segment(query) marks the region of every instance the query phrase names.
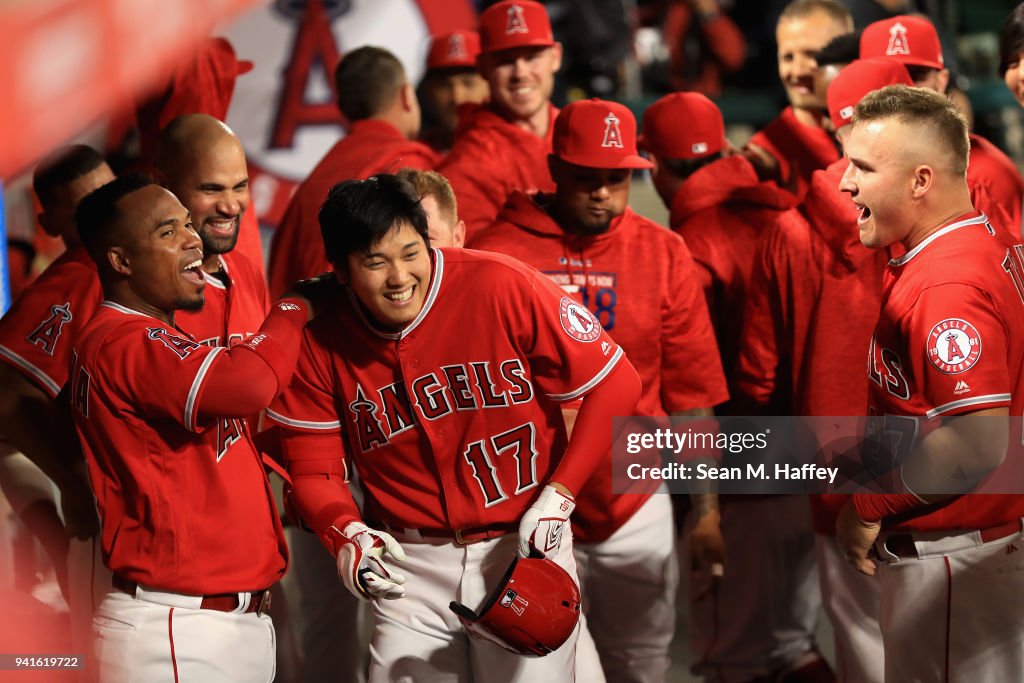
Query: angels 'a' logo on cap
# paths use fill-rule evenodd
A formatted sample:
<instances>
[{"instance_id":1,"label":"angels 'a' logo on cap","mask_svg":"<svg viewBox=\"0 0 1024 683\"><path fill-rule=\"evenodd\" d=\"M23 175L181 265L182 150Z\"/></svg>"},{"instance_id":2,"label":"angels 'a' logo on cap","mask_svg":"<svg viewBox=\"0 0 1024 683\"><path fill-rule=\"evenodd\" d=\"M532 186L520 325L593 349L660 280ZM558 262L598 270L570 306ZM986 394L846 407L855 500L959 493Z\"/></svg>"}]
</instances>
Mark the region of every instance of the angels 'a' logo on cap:
<instances>
[{"instance_id":1,"label":"angels 'a' logo on cap","mask_svg":"<svg viewBox=\"0 0 1024 683\"><path fill-rule=\"evenodd\" d=\"M840 118L844 120L848 120L852 119L854 112L854 106L847 106L840 109L839 114Z\"/></svg>"},{"instance_id":2,"label":"angels 'a' logo on cap","mask_svg":"<svg viewBox=\"0 0 1024 683\"><path fill-rule=\"evenodd\" d=\"M600 324L587 308L569 297L563 297L560 302L560 321L563 329L569 336L578 341L585 342L592 342L599 338L601 331Z\"/></svg>"},{"instance_id":3,"label":"angels 'a' logo on cap","mask_svg":"<svg viewBox=\"0 0 1024 683\"><path fill-rule=\"evenodd\" d=\"M529 31L523 13L523 9L519 6L514 4L507 9L507 22L505 32L508 35L518 33L528 33Z\"/></svg>"},{"instance_id":4,"label":"angels 'a' logo on cap","mask_svg":"<svg viewBox=\"0 0 1024 683\"><path fill-rule=\"evenodd\" d=\"M468 56L465 46L465 41L463 36L459 34L453 34L448 38L447 55L448 59L466 59Z\"/></svg>"},{"instance_id":5,"label":"angels 'a' logo on cap","mask_svg":"<svg viewBox=\"0 0 1024 683\"><path fill-rule=\"evenodd\" d=\"M934 326L928 334L927 353L929 359L936 369L945 374L957 374L967 371L979 360L982 350L982 344L979 332L973 325L961 319L945 319Z\"/></svg>"},{"instance_id":6,"label":"angels 'a' logo on cap","mask_svg":"<svg viewBox=\"0 0 1024 683\"><path fill-rule=\"evenodd\" d=\"M898 22L889 29L890 36L886 52L888 56L901 55L910 55L911 53L907 37L907 28L901 23Z\"/></svg>"},{"instance_id":7,"label":"angels 'a' logo on cap","mask_svg":"<svg viewBox=\"0 0 1024 683\"><path fill-rule=\"evenodd\" d=\"M610 112L604 119L605 125L603 139L601 146L605 148L615 147L616 148L623 148L621 132L619 127L620 119Z\"/></svg>"}]
</instances>

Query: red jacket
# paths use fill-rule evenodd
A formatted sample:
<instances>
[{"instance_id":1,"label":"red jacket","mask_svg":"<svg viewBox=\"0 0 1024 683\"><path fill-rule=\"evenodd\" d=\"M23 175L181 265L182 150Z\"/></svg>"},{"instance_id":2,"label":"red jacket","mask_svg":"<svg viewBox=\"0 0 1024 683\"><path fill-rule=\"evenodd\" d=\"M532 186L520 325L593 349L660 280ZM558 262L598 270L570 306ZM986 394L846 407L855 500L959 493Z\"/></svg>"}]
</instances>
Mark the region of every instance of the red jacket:
<instances>
[{"instance_id":1,"label":"red jacket","mask_svg":"<svg viewBox=\"0 0 1024 683\"><path fill-rule=\"evenodd\" d=\"M671 203L670 224L686 241L696 263L718 341L723 366L728 377L733 373L739 350L739 340L743 326L742 311L753 268L758 236L784 212L795 204L793 197L773 183L760 181L752 165L742 156L734 155L708 165L693 174L678 189Z\"/></svg>"},{"instance_id":2,"label":"red jacket","mask_svg":"<svg viewBox=\"0 0 1024 683\"><path fill-rule=\"evenodd\" d=\"M454 145L438 169L450 182L457 198L459 217L465 221L467 228L467 240L494 221L509 195L516 190L528 192L553 192L555 188L548 169L548 156L552 150L552 137L558 109L550 105L550 122L547 135L542 138L521 128L505 119L486 105L461 107L459 111L460 120Z\"/></svg>"},{"instance_id":3,"label":"red jacket","mask_svg":"<svg viewBox=\"0 0 1024 683\"><path fill-rule=\"evenodd\" d=\"M439 160L439 156L423 143L406 139L397 129L385 122L373 118L354 122L347 135L330 150L296 191L282 220L275 231L268 270L269 292L275 300L297 280L313 276L330 269L324 253L318 218L318 213L331 187L346 180L366 178L377 173L394 172L402 168L432 169Z\"/></svg>"},{"instance_id":4,"label":"red jacket","mask_svg":"<svg viewBox=\"0 0 1024 683\"><path fill-rule=\"evenodd\" d=\"M1024 180L1013 162L996 146L982 137L972 134L970 138L971 147L967 178L973 206L988 216L995 227L1007 229L1015 240L1022 236L1022 203L1024 203Z\"/></svg>"},{"instance_id":5,"label":"red jacket","mask_svg":"<svg viewBox=\"0 0 1024 683\"><path fill-rule=\"evenodd\" d=\"M525 193L514 191L494 224L474 237L469 247L505 253L537 268L586 305L625 352L642 379L643 392L635 413L641 416L656 416L716 405L728 397L710 322L692 259L683 239L627 208L604 234L581 238L564 232L542 206ZM651 494L613 495L611 463L606 462L579 493L573 528L581 541L596 542L607 538L631 517ZM695 353L702 359L694 363Z\"/></svg>"},{"instance_id":6,"label":"red jacket","mask_svg":"<svg viewBox=\"0 0 1024 683\"><path fill-rule=\"evenodd\" d=\"M750 142L770 152L779 162L779 168L783 184L793 192L798 199L802 199L808 188L812 174L817 170L822 170L840 158L839 150L832 136L820 127L808 126L798 122L792 107L787 107L780 115L763 129L752 136Z\"/></svg>"}]
</instances>

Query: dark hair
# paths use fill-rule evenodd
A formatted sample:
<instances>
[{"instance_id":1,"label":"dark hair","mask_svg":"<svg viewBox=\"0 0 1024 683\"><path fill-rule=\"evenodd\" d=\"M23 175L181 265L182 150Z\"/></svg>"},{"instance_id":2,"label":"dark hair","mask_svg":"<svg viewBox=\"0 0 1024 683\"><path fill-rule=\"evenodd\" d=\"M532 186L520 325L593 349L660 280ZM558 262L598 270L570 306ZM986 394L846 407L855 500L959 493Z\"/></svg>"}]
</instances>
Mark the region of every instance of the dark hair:
<instances>
[{"instance_id":1,"label":"dark hair","mask_svg":"<svg viewBox=\"0 0 1024 683\"><path fill-rule=\"evenodd\" d=\"M105 163L104 157L93 148L85 145L71 145L57 150L40 162L33 175L33 189L44 209L54 202L57 189L89 173Z\"/></svg>"},{"instance_id":2,"label":"dark hair","mask_svg":"<svg viewBox=\"0 0 1024 683\"><path fill-rule=\"evenodd\" d=\"M365 46L347 53L338 64L334 74L338 106L344 116L350 121L362 120L378 114L392 101L398 92L407 81L404 68L396 56L386 49L373 46Z\"/></svg>"},{"instance_id":3,"label":"dark hair","mask_svg":"<svg viewBox=\"0 0 1024 683\"><path fill-rule=\"evenodd\" d=\"M332 265L344 264L349 254L368 251L377 244L392 230L403 224L410 224L429 246L427 216L420 203L418 194L411 183L393 174L380 174L364 180L349 180L332 187L318 215L327 259Z\"/></svg>"},{"instance_id":4,"label":"dark hair","mask_svg":"<svg viewBox=\"0 0 1024 683\"><path fill-rule=\"evenodd\" d=\"M659 158L659 163L663 166L674 176L681 179L688 178L702 168L722 158L724 153L720 151L713 154L702 157L690 159L673 159Z\"/></svg>"},{"instance_id":5,"label":"dark hair","mask_svg":"<svg viewBox=\"0 0 1024 683\"><path fill-rule=\"evenodd\" d=\"M846 65L859 58L859 52L860 32L854 32L839 35L834 38L820 50L816 53L815 58L818 67L837 65Z\"/></svg>"},{"instance_id":6,"label":"dark hair","mask_svg":"<svg viewBox=\"0 0 1024 683\"><path fill-rule=\"evenodd\" d=\"M141 173L133 172L119 177L89 194L79 204L75 213L75 220L80 239L98 266L103 269L105 261L104 252L112 243L120 212L117 204L123 197L155 183L152 179Z\"/></svg>"},{"instance_id":7,"label":"dark hair","mask_svg":"<svg viewBox=\"0 0 1024 683\"><path fill-rule=\"evenodd\" d=\"M1010 65L1024 49L1024 3L1021 3L1009 14L1004 22L999 35L1000 58L999 73L1004 76Z\"/></svg>"}]
</instances>

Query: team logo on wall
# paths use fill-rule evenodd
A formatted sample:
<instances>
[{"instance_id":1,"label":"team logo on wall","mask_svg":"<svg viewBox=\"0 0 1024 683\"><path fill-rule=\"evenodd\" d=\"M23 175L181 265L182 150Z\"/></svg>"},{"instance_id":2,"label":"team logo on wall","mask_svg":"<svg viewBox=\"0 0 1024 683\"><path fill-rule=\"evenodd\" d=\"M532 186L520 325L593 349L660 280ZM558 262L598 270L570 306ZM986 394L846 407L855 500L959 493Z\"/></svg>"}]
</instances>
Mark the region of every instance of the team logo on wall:
<instances>
[{"instance_id":1,"label":"team logo on wall","mask_svg":"<svg viewBox=\"0 0 1024 683\"><path fill-rule=\"evenodd\" d=\"M252 60L254 69L238 79L227 122L242 140L248 158L253 205L262 223L272 227L278 223L298 182L303 181L332 146L345 134L345 124L337 108L333 72L343 54L369 44L389 49L402 63L411 82L417 83L422 76L431 35L475 28L475 13L469 0L390 0L386 2L368 2L353 0L277 0L252 9L225 31L240 60Z\"/></svg>"},{"instance_id":2,"label":"team logo on wall","mask_svg":"<svg viewBox=\"0 0 1024 683\"><path fill-rule=\"evenodd\" d=\"M600 336L601 330L600 324L586 307L568 297L562 297L560 304L560 322L565 332L574 339L581 342L592 342Z\"/></svg>"},{"instance_id":3,"label":"team logo on wall","mask_svg":"<svg viewBox=\"0 0 1024 683\"><path fill-rule=\"evenodd\" d=\"M964 372L974 366L981 354L982 346L979 332L973 325L961 319L945 319L935 325L929 333L927 353L930 361L939 371L948 374L956 374Z\"/></svg>"}]
</instances>

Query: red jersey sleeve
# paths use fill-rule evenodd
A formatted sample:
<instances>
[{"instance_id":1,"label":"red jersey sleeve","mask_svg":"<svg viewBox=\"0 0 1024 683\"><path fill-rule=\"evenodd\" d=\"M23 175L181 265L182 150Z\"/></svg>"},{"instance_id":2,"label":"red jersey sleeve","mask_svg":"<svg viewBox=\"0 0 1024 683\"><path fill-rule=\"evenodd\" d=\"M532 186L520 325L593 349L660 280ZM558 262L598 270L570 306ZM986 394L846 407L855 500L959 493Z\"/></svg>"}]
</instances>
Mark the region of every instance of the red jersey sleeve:
<instances>
[{"instance_id":1,"label":"red jersey sleeve","mask_svg":"<svg viewBox=\"0 0 1024 683\"><path fill-rule=\"evenodd\" d=\"M910 363L920 367L920 391L928 405L933 406L925 415L930 419L940 416L962 414L984 409L1011 405L1011 392L1006 327L988 294L974 286L956 283L948 283L924 289L911 312L908 346L912 353L924 353L924 358Z\"/></svg>"},{"instance_id":2,"label":"red jersey sleeve","mask_svg":"<svg viewBox=\"0 0 1024 683\"><path fill-rule=\"evenodd\" d=\"M285 440L289 431L316 434L341 433L340 413L334 396L332 376L329 369L329 362L308 328L304 333L297 366L289 386L271 405L267 412L267 418L285 428L284 435Z\"/></svg>"},{"instance_id":3,"label":"red jersey sleeve","mask_svg":"<svg viewBox=\"0 0 1024 683\"><path fill-rule=\"evenodd\" d=\"M661 382L663 404L668 412L680 412L696 408L712 407L729 399L719 353L697 267L687 247L682 243L669 254L673 261L671 272L672 290L663 307L661 330L662 345ZM701 358L700 362L694 363L695 354Z\"/></svg>"},{"instance_id":4,"label":"red jersey sleeve","mask_svg":"<svg viewBox=\"0 0 1024 683\"><path fill-rule=\"evenodd\" d=\"M586 395L606 377L624 355L622 349L616 344L586 307L567 295L545 275L535 271L529 275L531 287L525 309L530 318L528 328L533 334L526 342L534 383L549 399L559 402L573 401Z\"/></svg>"}]
</instances>

